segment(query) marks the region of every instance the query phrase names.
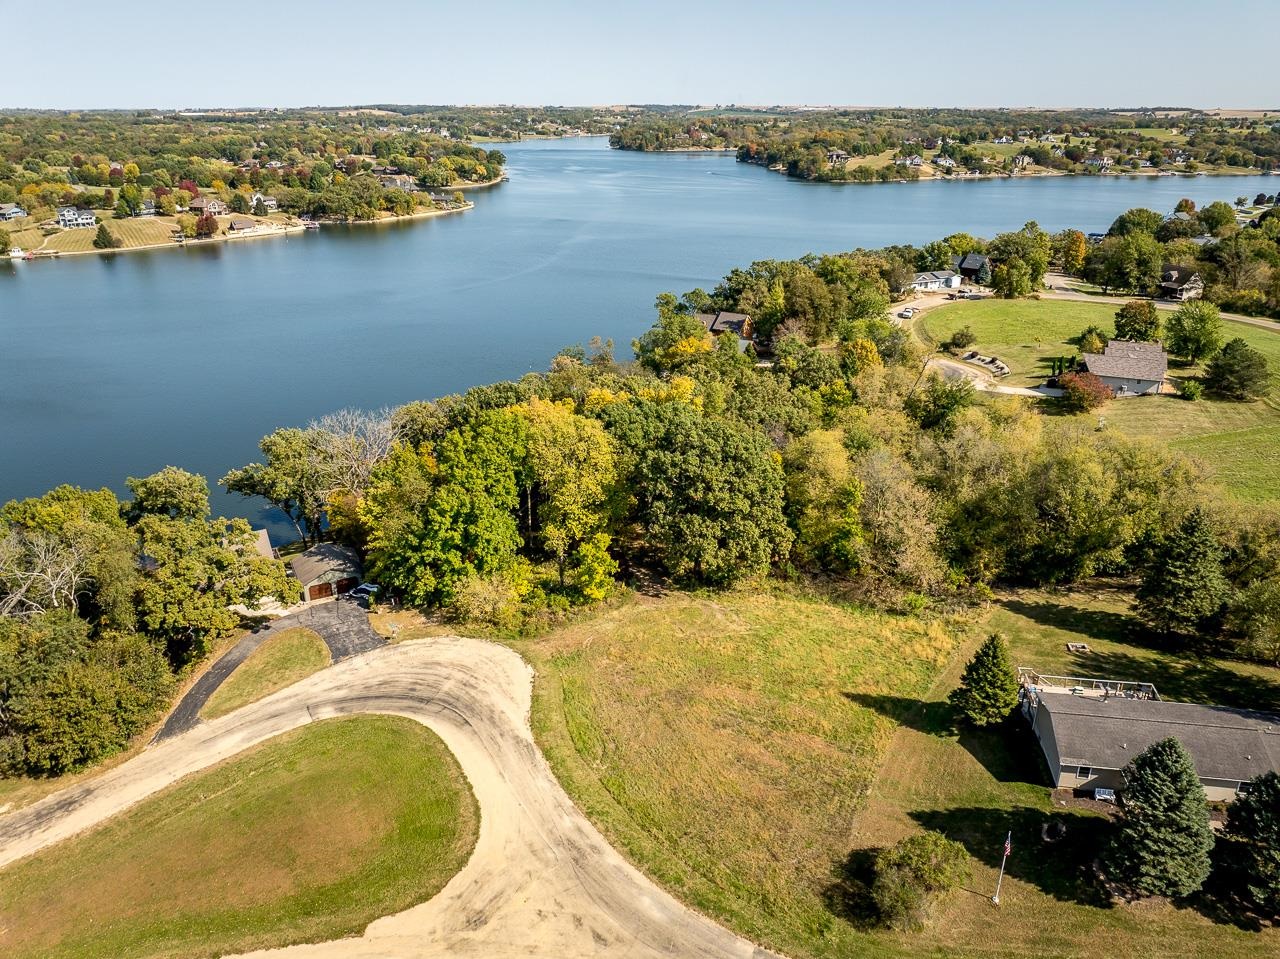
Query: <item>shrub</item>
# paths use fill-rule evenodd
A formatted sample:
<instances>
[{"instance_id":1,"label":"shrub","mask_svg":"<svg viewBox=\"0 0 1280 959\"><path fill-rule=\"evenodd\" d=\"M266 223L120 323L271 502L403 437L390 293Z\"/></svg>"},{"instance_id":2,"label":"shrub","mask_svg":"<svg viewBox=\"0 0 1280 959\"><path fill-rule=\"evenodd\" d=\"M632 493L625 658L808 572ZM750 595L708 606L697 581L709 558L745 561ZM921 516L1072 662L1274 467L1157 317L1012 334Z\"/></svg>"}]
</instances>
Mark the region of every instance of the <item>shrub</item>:
<instances>
[{"instance_id":1,"label":"shrub","mask_svg":"<svg viewBox=\"0 0 1280 959\"><path fill-rule=\"evenodd\" d=\"M946 346L958 350L966 350L976 342L977 338L969 325L955 331L945 345Z\"/></svg>"},{"instance_id":2,"label":"shrub","mask_svg":"<svg viewBox=\"0 0 1280 959\"><path fill-rule=\"evenodd\" d=\"M1270 390L1270 373L1267 358L1260 352L1249 347L1244 339L1238 337L1229 341L1208 362L1204 376L1205 386L1213 393L1230 400L1247 401L1265 396Z\"/></svg>"},{"instance_id":3,"label":"shrub","mask_svg":"<svg viewBox=\"0 0 1280 959\"><path fill-rule=\"evenodd\" d=\"M519 560L510 568L486 575L473 574L461 580L450 608L451 614L460 621L510 631L519 630L524 618L523 601L532 589L531 578L532 572L527 561Z\"/></svg>"},{"instance_id":4,"label":"shrub","mask_svg":"<svg viewBox=\"0 0 1280 959\"><path fill-rule=\"evenodd\" d=\"M1105 350L1106 342L1105 336L1102 330L1095 326L1090 326L1078 336L1078 344L1082 353L1100 354Z\"/></svg>"},{"instance_id":5,"label":"shrub","mask_svg":"<svg viewBox=\"0 0 1280 959\"><path fill-rule=\"evenodd\" d=\"M962 845L934 831L907 837L879 854L876 861L872 897L883 921L894 928L918 928L926 921L930 904L939 895L957 886L968 878L970 866L968 853Z\"/></svg>"},{"instance_id":6,"label":"shrub","mask_svg":"<svg viewBox=\"0 0 1280 959\"><path fill-rule=\"evenodd\" d=\"M1083 412L1092 410L1102 405L1112 398L1111 390L1097 375L1087 372L1073 372L1059 376L1059 385L1063 392L1060 405L1069 412Z\"/></svg>"},{"instance_id":7,"label":"shrub","mask_svg":"<svg viewBox=\"0 0 1280 959\"><path fill-rule=\"evenodd\" d=\"M1203 396L1204 390L1203 384L1198 380L1189 378L1179 382L1177 388L1179 396L1184 399L1191 401L1197 401Z\"/></svg>"}]
</instances>

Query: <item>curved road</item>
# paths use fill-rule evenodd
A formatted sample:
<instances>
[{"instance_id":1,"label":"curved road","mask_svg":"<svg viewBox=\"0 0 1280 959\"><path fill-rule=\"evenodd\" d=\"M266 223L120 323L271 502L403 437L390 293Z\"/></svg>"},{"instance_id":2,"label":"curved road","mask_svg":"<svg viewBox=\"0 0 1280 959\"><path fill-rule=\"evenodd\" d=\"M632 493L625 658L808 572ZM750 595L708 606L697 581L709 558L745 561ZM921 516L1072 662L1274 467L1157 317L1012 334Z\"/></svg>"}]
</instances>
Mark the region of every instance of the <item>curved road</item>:
<instances>
[{"instance_id":1,"label":"curved road","mask_svg":"<svg viewBox=\"0 0 1280 959\"><path fill-rule=\"evenodd\" d=\"M327 957L487 957L685 957L701 959L765 959L774 956L678 903L623 859L590 824L559 786L532 738L528 722L532 687L532 669L512 650L479 640L448 638L386 646L349 658L257 703L156 744L131 761L0 819L0 867L95 825L175 781L277 735L315 720L360 713L396 714L419 721L437 733L456 756L472 786L482 814L477 845L467 865L432 900L371 924L360 938L257 952L254 956Z\"/></svg>"}]
</instances>

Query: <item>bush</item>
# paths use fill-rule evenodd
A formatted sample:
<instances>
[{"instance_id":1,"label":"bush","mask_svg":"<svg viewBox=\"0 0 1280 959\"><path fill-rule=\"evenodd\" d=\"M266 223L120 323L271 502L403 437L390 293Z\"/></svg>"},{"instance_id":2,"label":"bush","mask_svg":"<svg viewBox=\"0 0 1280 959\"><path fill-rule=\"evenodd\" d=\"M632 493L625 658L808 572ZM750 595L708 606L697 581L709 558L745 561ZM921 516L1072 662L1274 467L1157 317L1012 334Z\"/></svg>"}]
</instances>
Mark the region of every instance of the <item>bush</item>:
<instances>
[{"instance_id":1,"label":"bush","mask_svg":"<svg viewBox=\"0 0 1280 959\"><path fill-rule=\"evenodd\" d=\"M1181 398L1191 401L1197 401L1203 396L1204 390L1203 384L1198 380L1189 378L1179 382L1177 386L1178 394Z\"/></svg>"},{"instance_id":2,"label":"bush","mask_svg":"<svg viewBox=\"0 0 1280 959\"><path fill-rule=\"evenodd\" d=\"M511 568L487 575L472 574L460 582L450 609L451 614L460 621L507 631L518 631L524 620L523 600L532 591L531 570L526 561L520 560Z\"/></svg>"},{"instance_id":3,"label":"bush","mask_svg":"<svg viewBox=\"0 0 1280 959\"><path fill-rule=\"evenodd\" d=\"M957 350L967 350L976 342L977 338L969 325L955 331L944 346Z\"/></svg>"},{"instance_id":4,"label":"bush","mask_svg":"<svg viewBox=\"0 0 1280 959\"><path fill-rule=\"evenodd\" d=\"M876 860L872 896L881 918L886 924L901 929L918 928L927 920L929 907L935 898L965 881L969 877L970 865L968 853L962 845L935 832L927 832L906 838L880 853Z\"/></svg>"},{"instance_id":5,"label":"bush","mask_svg":"<svg viewBox=\"0 0 1280 959\"><path fill-rule=\"evenodd\" d=\"M1087 372L1073 372L1059 376L1059 385L1063 392L1060 402L1063 409L1069 412L1083 412L1095 409L1110 400L1113 396L1110 389L1097 375Z\"/></svg>"},{"instance_id":6,"label":"bush","mask_svg":"<svg viewBox=\"0 0 1280 959\"><path fill-rule=\"evenodd\" d=\"M1204 381L1209 391L1224 398L1237 401L1250 401L1265 396L1270 390L1270 373L1267 359L1262 353L1249 347L1244 339L1237 337L1226 343L1219 352L1210 359L1205 370Z\"/></svg>"}]
</instances>

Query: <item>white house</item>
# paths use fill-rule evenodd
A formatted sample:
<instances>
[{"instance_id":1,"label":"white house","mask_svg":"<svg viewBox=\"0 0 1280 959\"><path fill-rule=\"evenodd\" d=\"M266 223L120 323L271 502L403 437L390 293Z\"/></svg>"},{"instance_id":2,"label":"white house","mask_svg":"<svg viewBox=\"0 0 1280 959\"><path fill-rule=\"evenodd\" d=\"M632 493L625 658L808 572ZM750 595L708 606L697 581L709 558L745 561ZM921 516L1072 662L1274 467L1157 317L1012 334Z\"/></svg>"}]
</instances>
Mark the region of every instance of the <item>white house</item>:
<instances>
[{"instance_id":1,"label":"white house","mask_svg":"<svg viewBox=\"0 0 1280 959\"><path fill-rule=\"evenodd\" d=\"M256 191L250 198L250 208L256 210L258 203L262 203L263 207L270 213L278 210L278 200L274 197L266 195Z\"/></svg>"},{"instance_id":2,"label":"white house","mask_svg":"<svg viewBox=\"0 0 1280 959\"><path fill-rule=\"evenodd\" d=\"M60 207L57 212L57 225L65 229L91 227L95 226L97 222L96 215L90 210L81 210L75 207Z\"/></svg>"},{"instance_id":3,"label":"white house","mask_svg":"<svg viewBox=\"0 0 1280 959\"><path fill-rule=\"evenodd\" d=\"M933 271L917 273L911 284L911 288L919 292L934 291L944 289L955 289L961 286L962 277L956 272L949 270L943 271Z\"/></svg>"},{"instance_id":4,"label":"white house","mask_svg":"<svg viewBox=\"0 0 1280 959\"><path fill-rule=\"evenodd\" d=\"M5 203L0 205L0 221L10 221L27 215L27 211L15 203Z\"/></svg>"},{"instance_id":5,"label":"white house","mask_svg":"<svg viewBox=\"0 0 1280 959\"><path fill-rule=\"evenodd\" d=\"M1084 368L1099 377L1117 398L1158 394L1163 385L1167 371L1167 356L1160 343L1110 340L1102 354L1083 353L1081 359Z\"/></svg>"}]
</instances>

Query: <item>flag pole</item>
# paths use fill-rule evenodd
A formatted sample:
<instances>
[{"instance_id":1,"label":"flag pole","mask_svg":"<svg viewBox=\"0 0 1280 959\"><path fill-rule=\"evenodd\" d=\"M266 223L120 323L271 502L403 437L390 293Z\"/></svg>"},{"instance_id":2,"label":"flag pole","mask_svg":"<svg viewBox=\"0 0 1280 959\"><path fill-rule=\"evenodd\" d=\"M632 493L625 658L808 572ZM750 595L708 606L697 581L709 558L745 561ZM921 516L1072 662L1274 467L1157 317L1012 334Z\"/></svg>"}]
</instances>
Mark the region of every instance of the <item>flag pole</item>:
<instances>
[{"instance_id":1,"label":"flag pole","mask_svg":"<svg viewBox=\"0 0 1280 959\"><path fill-rule=\"evenodd\" d=\"M1006 842L1004 846L1003 855L996 890L992 900L993 904L1000 905L1000 891L1007 861L1011 851L1011 829L1007 835Z\"/></svg>"}]
</instances>

